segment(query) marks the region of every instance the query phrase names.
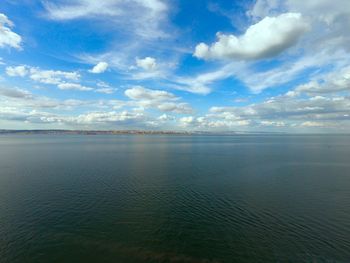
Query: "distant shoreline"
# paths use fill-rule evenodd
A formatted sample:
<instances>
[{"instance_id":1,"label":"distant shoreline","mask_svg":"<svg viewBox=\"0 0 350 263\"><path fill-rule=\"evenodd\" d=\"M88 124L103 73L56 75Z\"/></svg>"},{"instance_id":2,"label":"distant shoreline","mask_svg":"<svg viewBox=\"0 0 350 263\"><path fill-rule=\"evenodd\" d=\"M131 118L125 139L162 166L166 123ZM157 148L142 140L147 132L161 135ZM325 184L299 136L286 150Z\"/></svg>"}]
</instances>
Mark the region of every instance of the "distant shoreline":
<instances>
[{"instance_id":1,"label":"distant shoreline","mask_svg":"<svg viewBox=\"0 0 350 263\"><path fill-rule=\"evenodd\" d=\"M275 132L258 132L236 131L224 131L220 132L200 131L165 131L143 130L62 130L56 129L46 130L42 129L32 130L20 130L0 129L0 135L18 134L19 135L188 135L186 136L195 135L222 136L243 135L307 135L350 135L350 134L340 133L297 133Z\"/></svg>"},{"instance_id":2,"label":"distant shoreline","mask_svg":"<svg viewBox=\"0 0 350 263\"><path fill-rule=\"evenodd\" d=\"M0 129L0 134L12 134L31 135L38 134L61 135L59 134L66 135L240 135L276 134L282 135L286 133L276 132L255 132L233 131L220 132L200 131L166 131L144 130L65 130L53 129L47 130L43 129L29 130L20 130Z\"/></svg>"},{"instance_id":3,"label":"distant shoreline","mask_svg":"<svg viewBox=\"0 0 350 263\"><path fill-rule=\"evenodd\" d=\"M159 134L170 135L188 135L193 134L189 132L167 131L157 131L135 130L57 130L53 129L55 130L0 130L0 134L56 134L79 135L115 135L132 134L136 135L151 134L156 134L161 135Z\"/></svg>"}]
</instances>

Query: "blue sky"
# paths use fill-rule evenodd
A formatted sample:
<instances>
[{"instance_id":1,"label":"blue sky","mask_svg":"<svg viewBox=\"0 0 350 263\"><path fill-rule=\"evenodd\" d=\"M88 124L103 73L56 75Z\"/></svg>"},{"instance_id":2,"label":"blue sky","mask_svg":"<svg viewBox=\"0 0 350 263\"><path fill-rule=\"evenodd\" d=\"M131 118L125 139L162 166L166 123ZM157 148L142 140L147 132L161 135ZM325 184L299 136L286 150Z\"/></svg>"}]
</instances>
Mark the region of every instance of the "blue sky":
<instances>
[{"instance_id":1,"label":"blue sky","mask_svg":"<svg viewBox=\"0 0 350 263\"><path fill-rule=\"evenodd\" d=\"M210 1L122 0L58 0L54 1L2 0L0 6L0 129L117 129L232 131L333 132L350 132L350 36L348 32L350 25L350 0L262 0L240 1L214 0Z\"/></svg>"}]
</instances>

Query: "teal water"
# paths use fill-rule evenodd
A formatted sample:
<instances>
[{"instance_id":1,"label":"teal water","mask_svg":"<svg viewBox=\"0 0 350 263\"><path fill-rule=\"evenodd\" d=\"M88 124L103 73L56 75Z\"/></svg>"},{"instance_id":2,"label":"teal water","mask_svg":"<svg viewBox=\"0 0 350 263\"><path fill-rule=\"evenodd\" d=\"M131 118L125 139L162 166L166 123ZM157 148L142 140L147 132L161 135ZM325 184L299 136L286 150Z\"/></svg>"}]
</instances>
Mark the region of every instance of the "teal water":
<instances>
[{"instance_id":1,"label":"teal water","mask_svg":"<svg viewBox=\"0 0 350 263\"><path fill-rule=\"evenodd\" d=\"M312 135L304 136L276 135L252 136L163 136L157 135L135 136L5 135L0 135L0 263L24 262L28 263L51 262L246 262L350 262L350 136Z\"/></svg>"}]
</instances>

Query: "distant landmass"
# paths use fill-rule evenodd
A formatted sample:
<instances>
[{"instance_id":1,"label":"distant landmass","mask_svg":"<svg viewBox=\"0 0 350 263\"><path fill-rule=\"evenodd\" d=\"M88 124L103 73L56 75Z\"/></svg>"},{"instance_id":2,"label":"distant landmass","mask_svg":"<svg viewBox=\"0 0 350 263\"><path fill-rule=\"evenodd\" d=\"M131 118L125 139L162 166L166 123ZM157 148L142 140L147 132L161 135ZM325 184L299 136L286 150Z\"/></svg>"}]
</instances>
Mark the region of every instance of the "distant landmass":
<instances>
[{"instance_id":1,"label":"distant landmass","mask_svg":"<svg viewBox=\"0 0 350 263\"><path fill-rule=\"evenodd\" d=\"M18 130L4 129L0 129L0 134L24 134L22 135L29 134L27 135L34 134L60 134L75 135L73 134L80 135L121 135L125 134L140 135L196 135L230 135L251 134L286 134L281 132L258 132L236 131L224 131L220 132L202 131L167 131L145 130L70 130L52 129L44 130L46 129L26 130Z\"/></svg>"},{"instance_id":2,"label":"distant landmass","mask_svg":"<svg viewBox=\"0 0 350 263\"><path fill-rule=\"evenodd\" d=\"M49 130L10 130L2 129L1 131L0 129L0 134L69 134L90 135L106 135L111 134L109 135L128 134L180 134L178 135L185 134L193 134L188 132L168 131L158 131L136 130L55 130L57 129Z\"/></svg>"}]
</instances>

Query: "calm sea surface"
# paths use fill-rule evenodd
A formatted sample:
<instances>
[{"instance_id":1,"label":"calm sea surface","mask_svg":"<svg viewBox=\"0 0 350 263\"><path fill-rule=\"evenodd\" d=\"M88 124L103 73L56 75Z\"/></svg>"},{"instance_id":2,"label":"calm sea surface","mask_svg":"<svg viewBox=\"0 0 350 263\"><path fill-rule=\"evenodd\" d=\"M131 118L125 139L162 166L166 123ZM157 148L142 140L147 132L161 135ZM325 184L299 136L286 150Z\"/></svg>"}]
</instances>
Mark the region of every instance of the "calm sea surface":
<instances>
[{"instance_id":1,"label":"calm sea surface","mask_svg":"<svg viewBox=\"0 0 350 263\"><path fill-rule=\"evenodd\" d=\"M128 135L110 136L30 135L0 135L0 263L142 262L350 262L350 136L288 136L284 135L242 136L166 136L154 135L138 136Z\"/></svg>"}]
</instances>

